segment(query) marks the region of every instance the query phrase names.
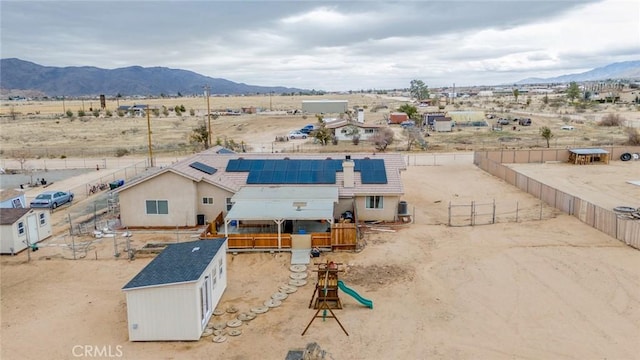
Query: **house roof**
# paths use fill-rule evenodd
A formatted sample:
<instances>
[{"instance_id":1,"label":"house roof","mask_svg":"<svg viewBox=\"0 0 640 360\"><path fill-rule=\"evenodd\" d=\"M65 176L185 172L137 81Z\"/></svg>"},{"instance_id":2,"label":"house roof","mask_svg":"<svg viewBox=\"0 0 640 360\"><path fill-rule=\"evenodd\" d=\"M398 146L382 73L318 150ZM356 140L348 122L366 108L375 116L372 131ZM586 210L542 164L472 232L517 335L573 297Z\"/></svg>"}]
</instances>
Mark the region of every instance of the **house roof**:
<instances>
[{"instance_id":1,"label":"house roof","mask_svg":"<svg viewBox=\"0 0 640 360\"><path fill-rule=\"evenodd\" d=\"M609 152L603 149L592 149L584 148L581 148L577 149L569 149L570 152L580 155L600 154L608 154Z\"/></svg>"},{"instance_id":2,"label":"house roof","mask_svg":"<svg viewBox=\"0 0 640 360\"><path fill-rule=\"evenodd\" d=\"M232 197L233 206L226 216L227 219L240 220L250 220L279 219L304 220L333 219L334 203L338 202L338 190L335 186L317 187L287 187L244 187Z\"/></svg>"},{"instance_id":3,"label":"house roof","mask_svg":"<svg viewBox=\"0 0 640 360\"><path fill-rule=\"evenodd\" d=\"M351 125L361 128L380 128L385 127L385 125L375 124L363 123L355 122L351 122L346 119L342 120L340 120L330 121L325 123L326 128L333 129L335 129Z\"/></svg>"},{"instance_id":4,"label":"house roof","mask_svg":"<svg viewBox=\"0 0 640 360\"><path fill-rule=\"evenodd\" d=\"M123 290L129 290L139 288L165 285L197 281L220 249L225 246L226 238L225 239L203 240L188 242L170 244L131 280L123 287Z\"/></svg>"},{"instance_id":5,"label":"house roof","mask_svg":"<svg viewBox=\"0 0 640 360\"><path fill-rule=\"evenodd\" d=\"M288 154L266 153L245 153L239 154L222 152L220 147L214 147L175 163L147 177L129 183L117 189L120 192L125 191L134 186L151 178L167 172L171 172L191 179L197 182L204 181L234 193L246 186L264 186L265 182L256 182L252 185L249 180L254 179L255 174L250 171L227 171L229 162L233 160L276 160L281 161L287 158L291 160L321 160L332 159L341 160L346 157L342 154L316 154L302 153ZM383 161L384 168L373 168L374 170L383 171L386 178L386 183L368 183L362 180L362 173L356 169L354 176L354 187L343 187L344 175L341 168L335 171L335 180L331 179L331 185L338 187L339 197L348 198L358 195L367 195L404 194L400 172L406 169L404 157L397 153L350 153L351 160L364 160L379 159ZM193 162L198 162L216 169L215 174L208 174L190 166ZM301 183L294 184L285 182L280 185L295 186L325 186L329 183ZM278 184L270 181L271 186Z\"/></svg>"},{"instance_id":6,"label":"house roof","mask_svg":"<svg viewBox=\"0 0 640 360\"><path fill-rule=\"evenodd\" d=\"M26 208L0 208L0 225L9 225L13 224L21 218L32 209Z\"/></svg>"}]
</instances>

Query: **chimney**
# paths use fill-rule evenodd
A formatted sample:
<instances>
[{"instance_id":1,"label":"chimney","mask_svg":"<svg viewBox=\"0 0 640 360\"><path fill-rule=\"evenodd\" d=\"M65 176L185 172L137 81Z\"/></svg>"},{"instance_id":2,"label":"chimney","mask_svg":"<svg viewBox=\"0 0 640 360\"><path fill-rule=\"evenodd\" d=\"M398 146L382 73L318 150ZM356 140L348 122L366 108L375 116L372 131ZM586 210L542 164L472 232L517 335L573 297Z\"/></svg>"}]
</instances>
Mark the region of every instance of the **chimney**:
<instances>
[{"instance_id":1,"label":"chimney","mask_svg":"<svg viewBox=\"0 0 640 360\"><path fill-rule=\"evenodd\" d=\"M344 184L343 184L345 188L353 188L354 186L355 179L354 178L354 170L355 164L353 160L352 162L350 155L347 155L345 160L342 162L344 180Z\"/></svg>"}]
</instances>

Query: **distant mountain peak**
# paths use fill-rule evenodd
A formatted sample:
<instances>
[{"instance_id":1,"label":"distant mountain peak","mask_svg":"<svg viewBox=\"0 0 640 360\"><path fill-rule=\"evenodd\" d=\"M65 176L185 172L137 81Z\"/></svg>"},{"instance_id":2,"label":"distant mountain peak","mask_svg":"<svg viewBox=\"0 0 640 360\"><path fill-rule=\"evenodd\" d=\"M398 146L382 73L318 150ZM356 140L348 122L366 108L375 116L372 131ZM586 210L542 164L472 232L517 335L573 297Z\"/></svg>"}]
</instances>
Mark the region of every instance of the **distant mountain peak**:
<instances>
[{"instance_id":1,"label":"distant mountain peak","mask_svg":"<svg viewBox=\"0 0 640 360\"><path fill-rule=\"evenodd\" d=\"M600 67L581 73L563 75L549 78L527 78L516 82L516 84L555 83L581 82L588 81L595 81L611 79L640 79L640 60L635 60L633 61L619 62L610 64Z\"/></svg>"}]
</instances>

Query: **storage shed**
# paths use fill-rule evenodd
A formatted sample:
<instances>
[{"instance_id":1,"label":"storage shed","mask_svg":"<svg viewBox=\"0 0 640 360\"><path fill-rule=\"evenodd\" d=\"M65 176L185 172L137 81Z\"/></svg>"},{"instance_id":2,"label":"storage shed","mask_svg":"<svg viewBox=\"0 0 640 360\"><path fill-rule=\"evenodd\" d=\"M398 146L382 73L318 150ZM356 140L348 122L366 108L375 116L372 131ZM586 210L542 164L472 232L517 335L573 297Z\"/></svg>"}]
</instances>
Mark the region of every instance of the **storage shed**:
<instances>
[{"instance_id":1,"label":"storage shed","mask_svg":"<svg viewBox=\"0 0 640 360\"><path fill-rule=\"evenodd\" d=\"M406 113L402 112L393 112L389 114L389 118L388 123L391 124L399 124L407 120L408 120L408 116Z\"/></svg>"},{"instance_id":2,"label":"storage shed","mask_svg":"<svg viewBox=\"0 0 640 360\"><path fill-rule=\"evenodd\" d=\"M128 283L122 288L126 295L127 306L129 341L196 341L200 338L227 285L226 256L227 238L170 244Z\"/></svg>"},{"instance_id":3,"label":"storage shed","mask_svg":"<svg viewBox=\"0 0 640 360\"><path fill-rule=\"evenodd\" d=\"M27 207L26 204L25 195L23 191L16 190L10 189L5 190L0 190L0 208L23 208Z\"/></svg>"},{"instance_id":4,"label":"storage shed","mask_svg":"<svg viewBox=\"0 0 640 360\"><path fill-rule=\"evenodd\" d=\"M39 242L51 236L52 230L50 220L50 211L46 209L14 208L0 208L0 253L5 254L15 254L27 248L27 243L31 245Z\"/></svg>"},{"instance_id":5,"label":"storage shed","mask_svg":"<svg viewBox=\"0 0 640 360\"><path fill-rule=\"evenodd\" d=\"M570 163L583 165L586 164L598 163L609 164L609 152L603 149L593 149L583 148L581 149L569 149L569 161Z\"/></svg>"},{"instance_id":6,"label":"storage shed","mask_svg":"<svg viewBox=\"0 0 640 360\"><path fill-rule=\"evenodd\" d=\"M434 123L433 127L436 132L451 132L453 127L453 123L451 118L449 117L438 117L434 119Z\"/></svg>"}]
</instances>

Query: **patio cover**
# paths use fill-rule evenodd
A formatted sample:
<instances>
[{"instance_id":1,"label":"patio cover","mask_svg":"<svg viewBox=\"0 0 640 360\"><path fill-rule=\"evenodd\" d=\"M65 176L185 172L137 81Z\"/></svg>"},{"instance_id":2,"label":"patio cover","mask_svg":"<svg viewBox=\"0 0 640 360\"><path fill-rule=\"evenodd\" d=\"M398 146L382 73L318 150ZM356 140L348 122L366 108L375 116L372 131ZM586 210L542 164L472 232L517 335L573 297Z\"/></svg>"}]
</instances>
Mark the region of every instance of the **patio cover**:
<instances>
[{"instance_id":1,"label":"patio cover","mask_svg":"<svg viewBox=\"0 0 640 360\"><path fill-rule=\"evenodd\" d=\"M243 187L232 197L233 207L227 214L225 218L227 222L231 220L279 220L283 219L290 220L327 220L332 222L333 218L334 204L338 202L338 188L334 186L269 186L265 187Z\"/></svg>"}]
</instances>

